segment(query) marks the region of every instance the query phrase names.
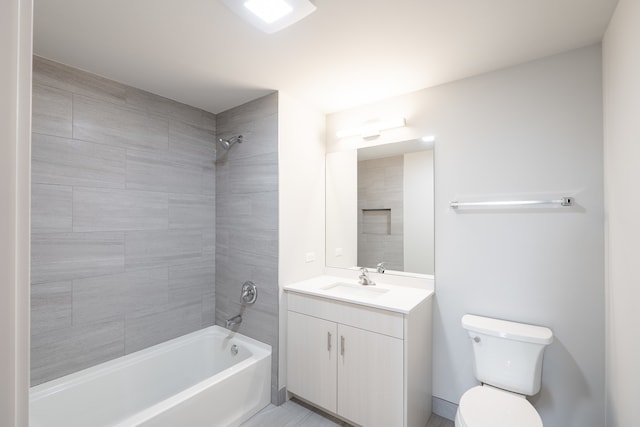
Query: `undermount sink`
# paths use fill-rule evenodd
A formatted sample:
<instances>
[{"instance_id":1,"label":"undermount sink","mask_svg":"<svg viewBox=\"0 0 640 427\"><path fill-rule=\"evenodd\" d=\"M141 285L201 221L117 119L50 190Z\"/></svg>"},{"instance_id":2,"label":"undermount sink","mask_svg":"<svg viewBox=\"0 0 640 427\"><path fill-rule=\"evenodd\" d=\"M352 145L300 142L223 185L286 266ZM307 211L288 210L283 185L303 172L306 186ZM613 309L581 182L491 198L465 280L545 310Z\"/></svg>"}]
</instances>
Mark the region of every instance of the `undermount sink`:
<instances>
[{"instance_id":1,"label":"undermount sink","mask_svg":"<svg viewBox=\"0 0 640 427\"><path fill-rule=\"evenodd\" d=\"M378 288L374 286L355 285L355 284L337 282L322 288L326 292L335 296L363 298L364 297L373 298L378 297L388 292L390 289Z\"/></svg>"}]
</instances>

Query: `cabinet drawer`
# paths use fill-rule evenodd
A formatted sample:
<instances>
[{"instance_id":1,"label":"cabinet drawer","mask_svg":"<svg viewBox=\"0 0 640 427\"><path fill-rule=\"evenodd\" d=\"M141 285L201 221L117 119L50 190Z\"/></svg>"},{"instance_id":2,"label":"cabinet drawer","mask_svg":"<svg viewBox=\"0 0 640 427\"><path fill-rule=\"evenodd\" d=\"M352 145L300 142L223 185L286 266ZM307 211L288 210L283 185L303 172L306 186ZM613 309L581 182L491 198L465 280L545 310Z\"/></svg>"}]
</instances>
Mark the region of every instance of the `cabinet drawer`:
<instances>
[{"instance_id":1,"label":"cabinet drawer","mask_svg":"<svg viewBox=\"0 0 640 427\"><path fill-rule=\"evenodd\" d=\"M404 335L403 321L404 317L403 314L374 308L311 296L298 294L293 292L288 292L288 310L328 320L362 329L398 338L403 339Z\"/></svg>"}]
</instances>

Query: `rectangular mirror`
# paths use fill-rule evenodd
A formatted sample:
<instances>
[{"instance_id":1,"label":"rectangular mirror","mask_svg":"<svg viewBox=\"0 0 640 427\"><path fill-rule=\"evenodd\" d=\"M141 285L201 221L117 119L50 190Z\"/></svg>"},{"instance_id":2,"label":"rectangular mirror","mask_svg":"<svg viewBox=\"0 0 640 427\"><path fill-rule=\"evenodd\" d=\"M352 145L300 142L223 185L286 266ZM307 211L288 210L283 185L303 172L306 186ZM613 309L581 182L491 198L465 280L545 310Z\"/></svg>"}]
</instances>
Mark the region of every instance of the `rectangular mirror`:
<instances>
[{"instance_id":1,"label":"rectangular mirror","mask_svg":"<svg viewBox=\"0 0 640 427\"><path fill-rule=\"evenodd\" d=\"M434 275L434 147L433 142L410 140L379 145L351 150L328 153L326 157L326 254L327 266L338 268L352 268L367 267L375 270L381 264L387 274L401 273L399 272Z\"/></svg>"}]
</instances>

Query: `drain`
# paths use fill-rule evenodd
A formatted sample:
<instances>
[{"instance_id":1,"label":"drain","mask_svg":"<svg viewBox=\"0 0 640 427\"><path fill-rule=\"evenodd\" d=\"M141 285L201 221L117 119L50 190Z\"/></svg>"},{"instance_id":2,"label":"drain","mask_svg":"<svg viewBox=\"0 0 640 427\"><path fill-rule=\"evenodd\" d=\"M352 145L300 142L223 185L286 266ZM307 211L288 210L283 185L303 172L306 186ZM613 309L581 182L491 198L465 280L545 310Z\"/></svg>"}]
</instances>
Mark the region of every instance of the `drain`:
<instances>
[{"instance_id":1,"label":"drain","mask_svg":"<svg viewBox=\"0 0 640 427\"><path fill-rule=\"evenodd\" d=\"M237 355L239 350L237 345L233 344L235 345L232 345L230 350L232 355Z\"/></svg>"}]
</instances>

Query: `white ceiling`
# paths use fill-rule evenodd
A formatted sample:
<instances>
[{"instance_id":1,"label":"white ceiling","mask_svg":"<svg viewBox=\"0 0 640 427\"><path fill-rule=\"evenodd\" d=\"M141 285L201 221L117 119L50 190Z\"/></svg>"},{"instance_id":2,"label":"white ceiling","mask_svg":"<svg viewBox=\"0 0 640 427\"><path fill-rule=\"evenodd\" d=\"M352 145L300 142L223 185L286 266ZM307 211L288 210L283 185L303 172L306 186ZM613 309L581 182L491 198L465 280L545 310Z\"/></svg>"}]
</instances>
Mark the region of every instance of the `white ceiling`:
<instances>
[{"instance_id":1,"label":"white ceiling","mask_svg":"<svg viewBox=\"0 0 640 427\"><path fill-rule=\"evenodd\" d=\"M35 0L34 49L36 54L186 103L217 113L276 90L282 90L329 113L599 42L618 0L314 0L317 12L281 32L269 35L251 27L225 7L220 0Z\"/></svg>"}]
</instances>

